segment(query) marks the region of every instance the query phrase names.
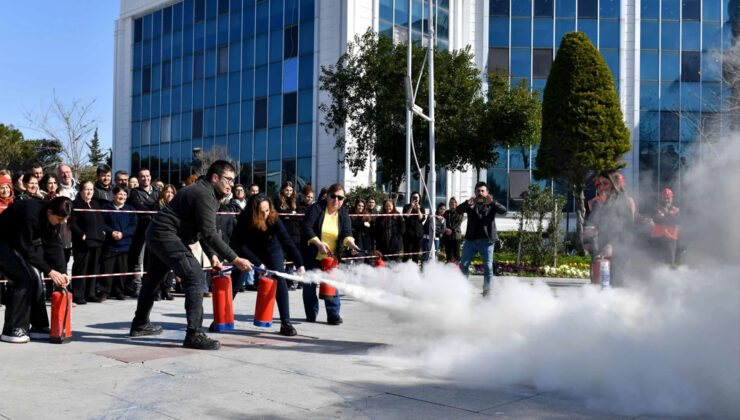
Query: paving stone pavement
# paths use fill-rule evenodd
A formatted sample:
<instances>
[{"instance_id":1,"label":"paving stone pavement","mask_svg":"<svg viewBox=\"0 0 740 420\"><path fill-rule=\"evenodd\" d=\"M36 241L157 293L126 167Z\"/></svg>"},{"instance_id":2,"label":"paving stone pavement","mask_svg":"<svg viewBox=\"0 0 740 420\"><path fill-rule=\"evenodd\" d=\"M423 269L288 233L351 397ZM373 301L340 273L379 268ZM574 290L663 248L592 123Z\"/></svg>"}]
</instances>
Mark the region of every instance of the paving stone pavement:
<instances>
[{"instance_id":1,"label":"paving stone pavement","mask_svg":"<svg viewBox=\"0 0 740 420\"><path fill-rule=\"evenodd\" d=\"M36 340L24 345L0 344L0 419L168 419L221 418L314 419L337 418L364 419L496 419L525 418L574 419L619 419L628 417L588 410L583 402L525 387L510 387L498 389L469 389L415 370L384 366L382 361L368 356L369 351L390 346L404 339L386 315L363 303L347 297L342 304L343 326L327 325L323 304L316 324L305 322L300 291L290 292L292 315L299 337L279 336L279 320L270 329L252 326L256 292L240 293L235 302L236 331L211 335L223 341L221 351L197 351L181 348L185 322L182 296L170 301L155 302L151 320L166 330L161 336L132 339L127 335L135 304L134 300L105 302L76 307L73 312L73 341L62 346ZM211 299L205 298L206 326L212 318ZM575 284L580 281L562 280L557 285ZM480 285L481 277L472 280Z\"/></svg>"}]
</instances>

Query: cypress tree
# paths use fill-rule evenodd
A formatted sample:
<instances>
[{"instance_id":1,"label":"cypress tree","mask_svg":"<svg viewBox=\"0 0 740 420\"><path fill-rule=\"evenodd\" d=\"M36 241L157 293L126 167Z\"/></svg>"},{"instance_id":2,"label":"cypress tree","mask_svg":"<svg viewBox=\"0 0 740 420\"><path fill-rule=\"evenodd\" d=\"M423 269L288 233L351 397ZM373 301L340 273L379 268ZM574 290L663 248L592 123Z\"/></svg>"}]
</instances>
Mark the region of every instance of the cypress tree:
<instances>
[{"instance_id":1,"label":"cypress tree","mask_svg":"<svg viewBox=\"0 0 740 420\"><path fill-rule=\"evenodd\" d=\"M535 178L559 178L567 181L576 197L577 223L577 236L581 239L585 212L584 191L587 179L595 173L609 169L618 169L624 166L622 156L631 149L629 131L625 125L612 74L602 56L585 35L579 32L572 32L564 35L550 72L544 92L542 110L542 134L540 147L536 160Z\"/></svg>"}]
</instances>

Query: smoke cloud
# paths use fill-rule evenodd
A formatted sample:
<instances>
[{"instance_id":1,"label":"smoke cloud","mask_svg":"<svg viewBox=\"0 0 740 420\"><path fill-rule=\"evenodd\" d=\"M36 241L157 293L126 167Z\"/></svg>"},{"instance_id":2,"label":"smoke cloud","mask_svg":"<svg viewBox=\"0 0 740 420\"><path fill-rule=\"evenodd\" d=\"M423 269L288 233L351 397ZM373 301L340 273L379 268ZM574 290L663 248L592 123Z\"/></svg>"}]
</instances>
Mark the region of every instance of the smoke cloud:
<instances>
[{"instance_id":1,"label":"smoke cloud","mask_svg":"<svg viewBox=\"0 0 740 420\"><path fill-rule=\"evenodd\" d=\"M404 342L370 354L401 367L416 366L431 374L452 379L463 385L487 388L523 385L547 392L557 392L582 400L587 407L621 414L690 415L740 418L740 251L740 178L736 172L740 164L740 139L733 139L709 160L696 165L683 181L681 240L688 248L686 264L675 270L655 264L626 279L629 287L603 290L589 286L578 288L551 288L542 283L531 284L510 276L495 278L493 294L485 300L454 267L430 264L421 272L410 264L400 264L379 270L363 265L342 268L334 276L342 292L383 310L403 329Z\"/></svg>"}]
</instances>

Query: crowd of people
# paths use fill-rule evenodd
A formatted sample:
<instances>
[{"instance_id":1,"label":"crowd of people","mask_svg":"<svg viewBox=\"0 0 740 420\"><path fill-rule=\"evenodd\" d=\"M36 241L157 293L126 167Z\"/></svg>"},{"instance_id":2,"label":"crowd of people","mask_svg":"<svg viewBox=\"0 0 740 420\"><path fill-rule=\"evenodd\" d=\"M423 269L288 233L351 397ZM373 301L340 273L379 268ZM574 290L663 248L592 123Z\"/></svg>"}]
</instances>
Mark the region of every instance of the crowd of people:
<instances>
[{"instance_id":1,"label":"crowd of people","mask_svg":"<svg viewBox=\"0 0 740 420\"><path fill-rule=\"evenodd\" d=\"M475 196L459 203L454 197L436 206L434 214L424 208L420 195L415 191L401 211L391 199L378 204L373 196L350 203L341 183L322 189L316 198L310 184L297 191L293 183L285 182L274 199L262 194L257 184L246 186L235 183L235 169L228 162L217 161L204 176L191 175L179 188L153 179L148 169L142 168L133 177L121 169L114 174L107 164L96 169L96 182L75 180L68 165L62 165L53 173L46 173L36 164L23 174L0 171L0 223L8 227L0 235L0 270L10 282L2 300L7 306L1 340L18 343L48 335L48 319L43 304L55 287L71 286L74 305L132 298L139 300L130 333L133 337L157 334L163 330L149 321L149 313L155 300L174 299L173 290L184 294L187 317L186 348L217 349L220 343L206 336L202 328L202 299L209 296L209 271L231 264L234 293L258 289L254 267L282 272L288 270L302 276L305 271L319 268L325 257L365 257L369 263L375 255L389 261L411 261L418 264L429 260L431 247L444 250L447 261L458 265L465 276L476 253L482 256L484 272L483 296L489 295L493 273L493 251L497 236L495 216L506 213L506 208L494 200L484 181L475 185ZM597 176L597 196L589 202L590 213L585 232L590 253L613 259L612 281L619 285L621 274L618 267L625 267L625 224L633 224L637 217L634 202L626 193L619 173L612 171ZM651 244L671 263L675 262L678 210L672 203L673 192L666 189L650 223ZM278 276L277 299L281 335L292 336L298 334L291 322L288 295L291 289L301 288L307 322L315 322L320 309L315 285L292 283ZM340 296L324 300L328 325L342 324ZM460 228L467 214L465 242Z\"/></svg>"}]
</instances>

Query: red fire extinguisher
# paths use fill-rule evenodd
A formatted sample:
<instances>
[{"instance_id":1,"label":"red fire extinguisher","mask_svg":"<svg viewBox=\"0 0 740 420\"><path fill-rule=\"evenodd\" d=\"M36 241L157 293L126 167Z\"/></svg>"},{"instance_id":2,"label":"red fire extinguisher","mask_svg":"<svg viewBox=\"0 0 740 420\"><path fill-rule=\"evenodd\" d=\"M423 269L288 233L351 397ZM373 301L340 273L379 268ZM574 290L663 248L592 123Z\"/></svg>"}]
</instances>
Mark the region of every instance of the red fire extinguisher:
<instances>
[{"instance_id":1,"label":"red fire extinguisher","mask_svg":"<svg viewBox=\"0 0 740 420\"><path fill-rule=\"evenodd\" d=\"M60 290L56 290L52 293L51 302L52 300L51 317L51 325L50 342L58 344L62 344L71 342L72 333L71 328L71 304L74 296L65 288Z\"/></svg>"},{"instance_id":2,"label":"red fire extinguisher","mask_svg":"<svg viewBox=\"0 0 740 420\"><path fill-rule=\"evenodd\" d=\"M255 312L253 324L259 327L271 327L273 318L275 298L277 287L277 280L267 277L260 277L255 308Z\"/></svg>"},{"instance_id":3,"label":"red fire extinguisher","mask_svg":"<svg viewBox=\"0 0 740 420\"><path fill-rule=\"evenodd\" d=\"M234 330L233 298L232 293L232 282L230 276L219 273L220 274L212 278L212 292L213 314L214 320L211 328L213 331Z\"/></svg>"},{"instance_id":4,"label":"red fire extinguisher","mask_svg":"<svg viewBox=\"0 0 740 420\"><path fill-rule=\"evenodd\" d=\"M324 299L333 299L338 296L336 288L333 287L321 281L319 291L319 298ZM331 257L326 257L321 260L321 270L327 272L337 267L338 263L338 259Z\"/></svg>"},{"instance_id":5,"label":"red fire extinguisher","mask_svg":"<svg viewBox=\"0 0 740 420\"><path fill-rule=\"evenodd\" d=\"M377 261L372 264L373 267L385 267L385 264L382 258L378 257Z\"/></svg>"},{"instance_id":6,"label":"red fire extinguisher","mask_svg":"<svg viewBox=\"0 0 740 420\"><path fill-rule=\"evenodd\" d=\"M594 284L601 285L602 288L606 288L610 287L610 260L599 256L597 256L593 261L592 265L591 278L591 283Z\"/></svg>"}]
</instances>

